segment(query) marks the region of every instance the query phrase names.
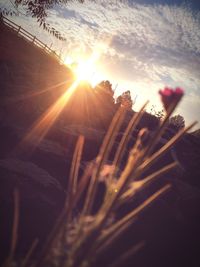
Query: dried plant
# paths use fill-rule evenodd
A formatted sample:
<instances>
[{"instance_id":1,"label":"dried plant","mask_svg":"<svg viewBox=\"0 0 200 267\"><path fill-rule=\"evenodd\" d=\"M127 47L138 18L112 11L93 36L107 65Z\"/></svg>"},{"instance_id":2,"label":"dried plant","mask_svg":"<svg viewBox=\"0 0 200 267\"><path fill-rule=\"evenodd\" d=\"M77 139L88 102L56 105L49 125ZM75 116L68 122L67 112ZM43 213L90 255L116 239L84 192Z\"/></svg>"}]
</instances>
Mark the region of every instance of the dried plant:
<instances>
[{"instance_id":1,"label":"dried plant","mask_svg":"<svg viewBox=\"0 0 200 267\"><path fill-rule=\"evenodd\" d=\"M147 129L140 130L136 141L131 149L125 167L118 176L116 170L123 160L126 146L133 131L136 127L142 116L147 102L138 113L134 114L127 127L119 144L113 160L112 169L107 163L118 132L123 121L126 110L126 107L121 106L114 117L102 144L98 155L95 160L86 168L82 177L78 177L78 173L84 144L84 140L83 135L79 137L75 150L68 184L66 200L64 208L58 219L54 228L49 236L39 259L35 263L29 260L30 252L24 261L23 266L40 267L48 266L69 267L83 267L96 266L95 263L101 255L107 251L112 245L131 225L138 215L140 213L168 190L170 189L171 185L167 183L132 210L117 219L115 215L119 207L123 204L134 200L134 196L148 184L177 166L177 162L173 162L161 168L145 177L146 171L166 153L185 133L193 127L195 123L181 130L159 149L155 151L155 146L158 144L170 117L181 98L183 92L178 90L178 98L175 97L176 91L170 91L173 99L170 103L168 94L166 103L165 95L162 91L162 100L166 109L166 113L165 118L161 121L158 129L151 136ZM112 262L111 267L118 266L133 253L137 252L145 244L142 242L136 246L129 249ZM96 210L95 206L99 184L103 182L105 186L105 190L100 207ZM80 198L83 203L80 206ZM14 249L12 244L12 254ZM79 210L78 215L75 211Z\"/></svg>"}]
</instances>

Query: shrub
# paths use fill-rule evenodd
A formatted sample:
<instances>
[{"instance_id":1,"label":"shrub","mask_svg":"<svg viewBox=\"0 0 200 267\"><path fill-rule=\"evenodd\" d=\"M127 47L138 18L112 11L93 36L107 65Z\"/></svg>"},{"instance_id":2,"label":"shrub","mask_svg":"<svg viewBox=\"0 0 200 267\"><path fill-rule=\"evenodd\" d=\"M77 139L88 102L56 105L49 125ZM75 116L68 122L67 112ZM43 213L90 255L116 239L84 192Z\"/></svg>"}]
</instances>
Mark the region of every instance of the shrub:
<instances>
[{"instance_id":1,"label":"shrub","mask_svg":"<svg viewBox=\"0 0 200 267\"><path fill-rule=\"evenodd\" d=\"M169 119L169 127L174 130L177 131L185 127L185 122L184 118L180 115L176 115L172 117Z\"/></svg>"},{"instance_id":2,"label":"shrub","mask_svg":"<svg viewBox=\"0 0 200 267\"><path fill-rule=\"evenodd\" d=\"M128 109L132 109L133 103L130 92L129 90L124 92L123 91L122 95L118 96L116 102L116 103L121 105L127 108Z\"/></svg>"}]
</instances>

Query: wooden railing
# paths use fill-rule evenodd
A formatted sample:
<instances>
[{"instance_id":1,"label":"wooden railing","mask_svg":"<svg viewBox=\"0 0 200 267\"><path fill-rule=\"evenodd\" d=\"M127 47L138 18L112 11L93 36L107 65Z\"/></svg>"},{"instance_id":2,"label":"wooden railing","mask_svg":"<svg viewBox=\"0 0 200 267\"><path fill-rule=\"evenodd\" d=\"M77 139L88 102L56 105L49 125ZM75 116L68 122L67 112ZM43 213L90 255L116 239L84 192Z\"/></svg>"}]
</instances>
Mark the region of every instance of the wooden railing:
<instances>
[{"instance_id":1,"label":"wooden railing","mask_svg":"<svg viewBox=\"0 0 200 267\"><path fill-rule=\"evenodd\" d=\"M46 44L41 41L35 36L30 33L23 28L7 18L1 15L0 20L5 25L16 32L17 34L33 44L40 48L44 51L52 56L53 56L60 62L58 63L63 63L63 62L60 56Z\"/></svg>"}]
</instances>

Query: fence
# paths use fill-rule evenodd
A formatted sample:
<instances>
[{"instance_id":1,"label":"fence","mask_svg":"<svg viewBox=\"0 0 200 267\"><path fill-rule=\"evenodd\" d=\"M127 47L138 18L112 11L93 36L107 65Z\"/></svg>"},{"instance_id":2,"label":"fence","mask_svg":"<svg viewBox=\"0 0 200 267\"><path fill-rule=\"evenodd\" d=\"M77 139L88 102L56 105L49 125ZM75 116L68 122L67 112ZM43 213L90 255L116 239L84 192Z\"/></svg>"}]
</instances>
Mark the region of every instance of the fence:
<instances>
[{"instance_id":1,"label":"fence","mask_svg":"<svg viewBox=\"0 0 200 267\"><path fill-rule=\"evenodd\" d=\"M60 56L46 44L39 40L38 38L27 31L20 26L15 23L7 18L1 15L1 16L0 20L4 23L3 24L7 26L16 32L17 34L33 44L40 48L44 51L52 56L54 56L60 63L64 63L63 62Z\"/></svg>"}]
</instances>

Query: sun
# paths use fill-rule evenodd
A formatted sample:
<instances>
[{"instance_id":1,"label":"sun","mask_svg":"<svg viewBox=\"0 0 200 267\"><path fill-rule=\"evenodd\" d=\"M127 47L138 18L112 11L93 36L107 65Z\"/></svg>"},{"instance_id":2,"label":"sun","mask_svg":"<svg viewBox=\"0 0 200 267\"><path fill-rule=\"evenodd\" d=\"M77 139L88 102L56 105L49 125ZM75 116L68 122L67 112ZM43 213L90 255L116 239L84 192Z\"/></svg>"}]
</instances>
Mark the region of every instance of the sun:
<instances>
[{"instance_id":1,"label":"sun","mask_svg":"<svg viewBox=\"0 0 200 267\"><path fill-rule=\"evenodd\" d=\"M65 62L65 63L73 72L75 76L76 81L80 82L82 81L86 81L90 83L90 84L94 86L95 85L102 80L103 80L103 75L100 70L100 56L101 58L103 48L105 49L102 45L97 47L96 47L92 54L88 57L78 54L80 55L70 56L66 57Z\"/></svg>"},{"instance_id":2,"label":"sun","mask_svg":"<svg viewBox=\"0 0 200 267\"><path fill-rule=\"evenodd\" d=\"M68 67L72 70L75 76L75 79L80 82L82 81L86 81L92 84L95 82L95 78L97 73L97 66L98 56L94 54L92 56L86 59L84 58L79 57L79 59L74 61L69 58L66 59L65 62ZM71 63L67 63L70 62L71 60Z\"/></svg>"},{"instance_id":3,"label":"sun","mask_svg":"<svg viewBox=\"0 0 200 267\"><path fill-rule=\"evenodd\" d=\"M92 82L92 76L94 76L96 71L96 63L94 59L92 58L87 59L89 60L80 60L77 64L77 65L74 70L75 74L77 80L81 81L85 80L89 82Z\"/></svg>"}]
</instances>

